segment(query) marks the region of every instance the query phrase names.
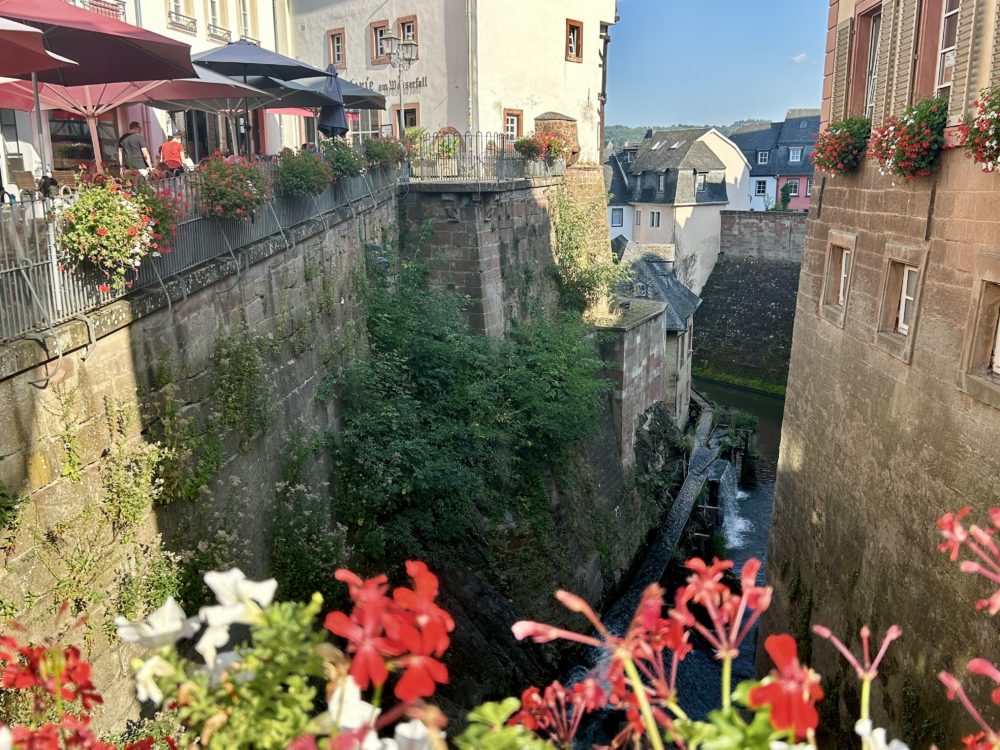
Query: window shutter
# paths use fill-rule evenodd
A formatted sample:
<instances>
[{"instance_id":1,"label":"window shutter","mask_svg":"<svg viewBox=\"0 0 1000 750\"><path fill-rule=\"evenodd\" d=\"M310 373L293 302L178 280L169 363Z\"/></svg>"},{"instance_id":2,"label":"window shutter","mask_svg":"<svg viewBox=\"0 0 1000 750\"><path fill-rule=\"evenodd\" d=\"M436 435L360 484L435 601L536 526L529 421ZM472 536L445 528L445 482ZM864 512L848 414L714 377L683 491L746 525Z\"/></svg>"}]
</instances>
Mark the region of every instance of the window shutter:
<instances>
[{"instance_id":1,"label":"window shutter","mask_svg":"<svg viewBox=\"0 0 1000 750\"><path fill-rule=\"evenodd\" d=\"M956 47L956 57L953 80L950 94L949 121L961 121L967 113L968 106L975 92L973 91L976 66L976 56L978 52L978 37L981 36L979 29L981 25L977 22L981 4L976 0L962 0L960 7Z\"/></svg>"},{"instance_id":2,"label":"window shutter","mask_svg":"<svg viewBox=\"0 0 1000 750\"><path fill-rule=\"evenodd\" d=\"M847 115L847 108L850 56L850 47L852 27L852 19L847 19L837 26L836 43L834 54L834 64L832 88L831 114L830 119L834 122L844 119Z\"/></svg>"},{"instance_id":3,"label":"window shutter","mask_svg":"<svg viewBox=\"0 0 1000 750\"><path fill-rule=\"evenodd\" d=\"M994 24L992 57L991 70L991 85L997 85L1000 81L1000 3L998 3Z\"/></svg>"},{"instance_id":4,"label":"window shutter","mask_svg":"<svg viewBox=\"0 0 1000 750\"><path fill-rule=\"evenodd\" d=\"M873 125L881 125L886 116L891 112L891 97L896 55L895 47L897 22L896 17L896 11L898 0L884 0L882 7L882 16L879 39L879 56L876 74L874 101Z\"/></svg>"},{"instance_id":5,"label":"window shutter","mask_svg":"<svg viewBox=\"0 0 1000 750\"><path fill-rule=\"evenodd\" d=\"M918 0L899 0L896 12L897 29L894 56L894 70L889 111L898 113L912 103L912 85L914 61L916 54L918 11Z\"/></svg>"}]
</instances>

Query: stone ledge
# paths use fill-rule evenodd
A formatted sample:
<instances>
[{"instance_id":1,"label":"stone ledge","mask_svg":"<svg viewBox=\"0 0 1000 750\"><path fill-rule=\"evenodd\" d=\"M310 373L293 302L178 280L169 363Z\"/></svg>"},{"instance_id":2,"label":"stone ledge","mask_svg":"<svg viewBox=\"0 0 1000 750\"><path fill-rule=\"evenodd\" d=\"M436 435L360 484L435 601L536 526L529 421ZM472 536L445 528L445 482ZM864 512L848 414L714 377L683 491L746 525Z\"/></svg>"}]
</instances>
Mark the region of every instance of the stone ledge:
<instances>
[{"instance_id":1,"label":"stone ledge","mask_svg":"<svg viewBox=\"0 0 1000 750\"><path fill-rule=\"evenodd\" d=\"M666 308L666 304L660 301L643 299L629 299L629 309L623 311L622 317L618 322L608 325L596 325L597 330L612 332L626 332L662 314Z\"/></svg>"},{"instance_id":2,"label":"stone ledge","mask_svg":"<svg viewBox=\"0 0 1000 750\"><path fill-rule=\"evenodd\" d=\"M560 185L566 179L560 176L547 178L537 177L498 181L430 180L423 180L400 183L400 192L404 194L409 192L452 193L484 193L507 192L538 187L546 187Z\"/></svg>"},{"instance_id":3,"label":"stone ledge","mask_svg":"<svg viewBox=\"0 0 1000 750\"><path fill-rule=\"evenodd\" d=\"M63 356L89 345L136 321L168 307L163 289L157 286L143 289L90 312L54 326L57 348L50 332L44 331L33 335L44 337L41 341L24 336L0 346L0 381L57 359L57 351L61 350ZM235 270L232 258L225 254L163 281L172 304L182 301L188 296L233 275ZM382 198L379 191L374 202L370 196L354 203L354 209L344 206L284 230L294 246L324 232L353 217L355 213L378 208L392 198ZM287 250L282 234L276 234L235 251L241 268L247 268ZM95 340L91 341L85 317L93 323Z\"/></svg>"}]
</instances>

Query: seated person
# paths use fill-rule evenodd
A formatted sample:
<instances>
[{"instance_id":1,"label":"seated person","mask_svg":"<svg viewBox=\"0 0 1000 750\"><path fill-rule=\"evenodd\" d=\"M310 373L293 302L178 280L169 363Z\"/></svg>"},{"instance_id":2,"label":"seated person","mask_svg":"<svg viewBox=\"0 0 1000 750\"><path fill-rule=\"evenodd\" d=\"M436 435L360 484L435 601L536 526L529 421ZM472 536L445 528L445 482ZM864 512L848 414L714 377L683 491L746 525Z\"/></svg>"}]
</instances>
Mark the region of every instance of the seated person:
<instances>
[{"instance_id":1,"label":"seated person","mask_svg":"<svg viewBox=\"0 0 1000 750\"><path fill-rule=\"evenodd\" d=\"M161 147L161 161L166 164L169 169L174 170L183 169L186 156L180 133L175 132L168 141L164 142Z\"/></svg>"}]
</instances>

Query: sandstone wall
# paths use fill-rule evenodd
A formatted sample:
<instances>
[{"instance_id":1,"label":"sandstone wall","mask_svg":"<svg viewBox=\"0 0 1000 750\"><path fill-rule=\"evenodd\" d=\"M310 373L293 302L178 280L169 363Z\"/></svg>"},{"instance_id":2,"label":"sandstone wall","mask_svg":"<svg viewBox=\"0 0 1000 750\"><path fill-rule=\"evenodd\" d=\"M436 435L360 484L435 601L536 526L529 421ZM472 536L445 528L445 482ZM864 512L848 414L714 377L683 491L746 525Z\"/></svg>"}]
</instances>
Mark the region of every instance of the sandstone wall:
<instances>
[{"instance_id":1,"label":"sandstone wall","mask_svg":"<svg viewBox=\"0 0 1000 750\"><path fill-rule=\"evenodd\" d=\"M97 683L108 700L98 718L105 729L134 709L127 655L110 634L124 597L141 591L149 560L165 551L219 565L238 563L252 577L268 573L276 483L282 479L287 447L296 435L311 436L336 422L336 408L314 399L325 375L361 344L356 284L363 261L363 242L396 222L395 192L390 188L356 205L357 217L347 210L328 215L330 230L318 219L289 231L295 243L288 251L279 236L240 251L242 270L237 277L229 258L204 265L168 283L172 306L159 291L143 292L92 313L96 341L89 343L85 323L77 320L57 328L64 354L62 362L48 361L37 343L22 339L0 348L0 489L18 500L17 519L1 528L0 607L4 617L16 615L37 634L51 631L53 611L64 598L90 617L84 649L95 662ZM165 496L149 510L139 502L148 497L151 451L195 445L215 416L214 384L227 383L236 389L250 387L237 370L251 360L257 369L261 398L271 417L258 431L219 428L217 467L191 501ZM217 346L234 335L254 345L250 360L220 359ZM164 438L161 416L169 408L176 431L192 424L198 436ZM123 521L123 500L135 499L144 514L135 524ZM54 375L46 388L38 380Z\"/></svg>"},{"instance_id":2,"label":"sandstone wall","mask_svg":"<svg viewBox=\"0 0 1000 750\"><path fill-rule=\"evenodd\" d=\"M848 734L858 697L857 681L830 646L809 636L810 624L823 623L857 649L857 628L867 622L879 636L894 622L904 627L904 637L892 647L873 691L874 723L901 732L911 747L954 746L975 728L961 707L947 701L935 674L943 668L964 675L964 665L975 656L997 659L997 621L974 611L974 601L990 592L984 580L963 573L934 547L941 541L934 521L943 513L970 506L975 520L984 523L986 508L1000 504L1000 414L997 385L980 370L965 372L970 342L991 322L996 329L996 298L979 297L987 281L1000 282L996 253L1000 227L1000 182L954 150L945 152L937 174L909 183L882 176L868 163L856 175L829 180L814 194L800 276L767 574L777 593L761 635L789 627L807 648L805 659L831 678L827 698L834 721ZM922 265L917 315L907 337L877 330L891 256ZM821 303L829 245L854 246L854 264L843 322ZM978 705L988 705L984 684L977 685ZM974 331L977 310L991 319ZM890 291L886 303L891 310L899 301Z\"/></svg>"},{"instance_id":3,"label":"sandstone wall","mask_svg":"<svg viewBox=\"0 0 1000 750\"><path fill-rule=\"evenodd\" d=\"M795 212L725 211L721 211L721 253L731 257L753 257L768 260L799 262L802 257L808 214Z\"/></svg>"}]
</instances>

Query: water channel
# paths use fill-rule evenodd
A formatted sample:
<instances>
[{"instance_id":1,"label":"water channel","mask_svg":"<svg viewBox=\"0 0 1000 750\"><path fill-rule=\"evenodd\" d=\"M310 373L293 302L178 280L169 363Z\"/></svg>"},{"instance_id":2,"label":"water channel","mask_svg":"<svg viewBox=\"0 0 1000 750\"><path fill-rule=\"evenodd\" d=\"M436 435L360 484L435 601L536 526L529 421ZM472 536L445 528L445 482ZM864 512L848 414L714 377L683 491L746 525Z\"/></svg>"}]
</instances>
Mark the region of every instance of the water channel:
<instances>
[{"instance_id":1,"label":"water channel","mask_svg":"<svg viewBox=\"0 0 1000 750\"><path fill-rule=\"evenodd\" d=\"M736 408L758 417L759 484L749 488L737 487L729 471L720 485L720 500L723 516L723 530L727 552L738 572L747 559L756 556L765 564L770 526L773 494L784 402L782 398L710 381L696 380L694 386L699 393L720 407ZM692 718L700 719L719 704L721 668L708 649L696 648L681 664L678 675L678 691L681 705ZM604 611L604 621L613 632L620 633L626 628L640 594L650 580L660 579L670 594L683 571L678 571L671 560L671 550L661 548L654 538L631 586ZM576 748L590 748L594 743L607 744L617 719L604 715L585 722L578 735ZM734 663L733 674L734 683L755 676L754 634L751 634L740 658ZM589 673L600 672L601 655L592 649L565 677L567 682L574 682Z\"/></svg>"}]
</instances>

